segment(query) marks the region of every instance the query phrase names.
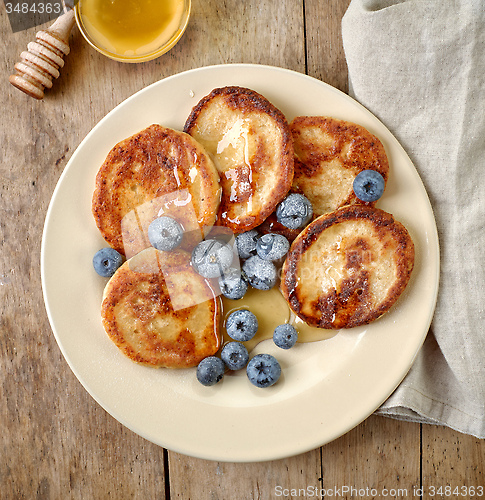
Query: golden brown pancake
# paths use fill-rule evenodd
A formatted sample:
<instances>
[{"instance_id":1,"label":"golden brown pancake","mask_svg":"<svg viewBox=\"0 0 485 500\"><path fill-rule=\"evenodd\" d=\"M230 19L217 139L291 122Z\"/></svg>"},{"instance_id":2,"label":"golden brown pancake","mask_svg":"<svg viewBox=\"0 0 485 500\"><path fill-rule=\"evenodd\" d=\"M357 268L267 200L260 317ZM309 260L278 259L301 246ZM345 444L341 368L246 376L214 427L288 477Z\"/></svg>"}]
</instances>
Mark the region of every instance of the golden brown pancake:
<instances>
[{"instance_id":1,"label":"golden brown pancake","mask_svg":"<svg viewBox=\"0 0 485 500\"><path fill-rule=\"evenodd\" d=\"M190 254L183 251L161 252L152 247L141 252L123 264L115 273L106 286L102 303L101 314L104 327L109 337L123 353L135 362L153 367L184 368L195 366L204 358L217 352L220 345L220 327L221 305L220 300L206 281L194 271L190 264Z\"/></svg>"},{"instance_id":2,"label":"golden brown pancake","mask_svg":"<svg viewBox=\"0 0 485 500\"><path fill-rule=\"evenodd\" d=\"M408 283L414 263L414 245L406 228L388 213L376 208L363 205L351 205L317 218L304 229L292 244L282 271L281 290L294 313L309 325L329 329L349 328L369 323L384 314L396 301Z\"/></svg>"},{"instance_id":3,"label":"golden brown pancake","mask_svg":"<svg viewBox=\"0 0 485 500\"><path fill-rule=\"evenodd\" d=\"M239 87L226 87L215 89L195 106L186 122L184 130L201 143L211 156L220 174L220 180L223 191L217 224L228 227L236 233L247 231L259 225L272 213L276 206L286 195L291 185L293 177L293 148L291 136L287 122L283 114L264 97L252 90Z\"/></svg>"},{"instance_id":4,"label":"golden brown pancake","mask_svg":"<svg viewBox=\"0 0 485 500\"><path fill-rule=\"evenodd\" d=\"M387 182L389 167L388 159L381 141L360 125L332 118L319 116L301 116L294 119L290 124L294 145L295 155L294 178L291 190L305 195L312 204L315 217L335 210L343 206L356 203L370 205L375 205L375 203L366 203L359 200L353 192L353 181L360 171L371 169L379 171Z\"/></svg>"},{"instance_id":5,"label":"golden brown pancake","mask_svg":"<svg viewBox=\"0 0 485 500\"><path fill-rule=\"evenodd\" d=\"M180 222L186 232L207 232L214 224L220 200L219 175L210 157L196 141L187 134L154 124L117 144L110 152L97 174L92 204L93 213L98 227L106 241L119 252L129 257L150 246L147 235L148 224L161 215L170 215Z\"/></svg>"}]
</instances>

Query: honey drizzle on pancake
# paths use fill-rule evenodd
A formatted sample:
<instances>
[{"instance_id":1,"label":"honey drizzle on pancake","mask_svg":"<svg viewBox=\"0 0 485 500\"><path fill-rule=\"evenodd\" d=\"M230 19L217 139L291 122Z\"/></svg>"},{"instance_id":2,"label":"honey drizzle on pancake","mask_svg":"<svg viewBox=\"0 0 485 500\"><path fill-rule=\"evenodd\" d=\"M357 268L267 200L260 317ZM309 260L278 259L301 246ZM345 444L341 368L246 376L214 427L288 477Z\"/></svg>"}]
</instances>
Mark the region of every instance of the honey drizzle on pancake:
<instances>
[{"instance_id":1,"label":"honey drizzle on pancake","mask_svg":"<svg viewBox=\"0 0 485 500\"><path fill-rule=\"evenodd\" d=\"M229 146L235 150L239 149L238 144L241 140L244 144L242 148L243 154L243 164L236 165L234 168L229 168L223 172L225 179L231 182L229 198L231 202L238 202L242 201L246 202L247 211L251 212L253 208L252 204L253 196L253 188L252 184L253 180L252 169L249 151L249 125L245 119L238 118L234 123L224 134L217 144L216 149L217 155L221 155ZM230 218L227 210L223 210L220 215L222 220L228 220L232 223L239 224L240 216L233 219ZM247 171L247 180L242 178Z\"/></svg>"}]
</instances>

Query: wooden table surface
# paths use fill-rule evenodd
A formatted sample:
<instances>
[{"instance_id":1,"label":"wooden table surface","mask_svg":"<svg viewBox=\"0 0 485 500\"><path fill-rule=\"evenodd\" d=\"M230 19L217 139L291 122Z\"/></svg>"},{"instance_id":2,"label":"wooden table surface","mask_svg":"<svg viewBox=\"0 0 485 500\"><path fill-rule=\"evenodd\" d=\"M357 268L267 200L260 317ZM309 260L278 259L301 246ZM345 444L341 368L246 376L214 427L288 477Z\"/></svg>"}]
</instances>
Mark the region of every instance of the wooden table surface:
<instances>
[{"instance_id":1,"label":"wooden table surface","mask_svg":"<svg viewBox=\"0 0 485 500\"><path fill-rule=\"evenodd\" d=\"M88 46L75 27L71 36L71 51L60 77L42 101L35 101L8 84L8 77L22 50L35 36L36 28L12 34L3 2L0 6L2 80L0 84L2 99L1 113L0 272L0 498L84 499L125 498L189 499L314 498L425 498L479 498L479 494L455 494L445 487L484 486L485 442L443 427L407 423L373 415L344 436L320 448L292 458L264 463L221 463L188 457L154 445L128 430L104 411L81 386L62 356L49 325L43 301L40 271L40 248L46 210L56 184L71 155L92 127L110 110L133 93L166 76L205 65L241 62L268 64L288 68L316 77L346 92L348 88L346 64L341 42L340 22L350 0L244 0L193 0L191 21L179 45L158 60L136 65L121 64L103 57Z\"/></svg>"}]
</instances>

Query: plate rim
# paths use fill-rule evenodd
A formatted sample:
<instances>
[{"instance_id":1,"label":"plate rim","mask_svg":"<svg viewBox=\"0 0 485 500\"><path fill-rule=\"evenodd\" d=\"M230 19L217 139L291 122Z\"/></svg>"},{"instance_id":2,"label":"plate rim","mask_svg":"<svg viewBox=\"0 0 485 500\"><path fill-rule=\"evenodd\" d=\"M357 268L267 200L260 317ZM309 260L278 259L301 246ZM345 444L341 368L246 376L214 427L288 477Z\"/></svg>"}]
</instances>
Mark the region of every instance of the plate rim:
<instances>
[{"instance_id":1,"label":"plate rim","mask_svg":"<svg viewBox=\"0 0 485 500\"><path fill-rule=\"evenodd\" d=\"M92 128L76 148L59 178L54 189L46 214L41 245L41 280L44 302L50 326L65 360L77 379L92 398L109 414L123 425L144 438L160 446L167 447L129 425L114 412L107 409L105 405L87 386L76 366L73 365L58 333L55 326L55 322L48 297L49 292L46 288L46 241L49 223L54 209L56 198L69 171L70 167L74 162L77 155L84 145L120 107L133 100L137 99L139 95L169 80L176 79L182 75L189 76L200 72L231 68L265 70L289 73L298 78L308 79L345 99L350 103L371 115L373 119L389 132L389 136L399 148L413 167L414 172L422 183L419 173L402 146L382 122L370 111L349 95L316 78L294 70L277 66L241 63L231 63L206 66L191 69L165 77L139 90L119 103L100 120ZM420 340L417 344L413 357L409 361L406 368L387 395L383 395L382 399L379 404L370 411L362 418L345 426L344 430L322 443L316 443L309 447L305 444L301 447L294 446L290 452L252 456L242 456L237 453L230 456L221 456L217 453L195 453L186 447L169 445L169 449L186 455L204 459L235 462L248 462L273 460L288 457L311 450L330 442L346 433L370 416L398 387L409 371L428 333L433 317L438 295L440 271L440 254L438 234L432 206L425 188L424 190L434 223L432 238L436 246L435 251L434 268L435 283L431 301L433 305L429 311L426 326Z\"/></svg>"}]
</instances>

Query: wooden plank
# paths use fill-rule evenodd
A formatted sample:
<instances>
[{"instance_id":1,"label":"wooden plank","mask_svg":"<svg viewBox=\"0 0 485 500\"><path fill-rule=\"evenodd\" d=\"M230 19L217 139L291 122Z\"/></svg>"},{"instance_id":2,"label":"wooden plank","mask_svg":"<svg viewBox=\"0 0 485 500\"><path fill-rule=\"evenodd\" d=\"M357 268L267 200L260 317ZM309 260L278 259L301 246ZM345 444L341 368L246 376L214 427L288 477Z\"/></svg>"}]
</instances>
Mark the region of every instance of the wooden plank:
<instances>
[{"instance_id":1,"label":"wooden plank","mask_svg":"<svg viewBox=\"0 0 485 500\"><path fill-rule=\"evenodd\" d=\"M348 83L347 68L343 49L341 33L341 20L351 0L326 1L316 0L305 0L306 38L307 62L307 73L343 91L348 93Z\"/></svg>"},{"instance_id":2,"label":"wooden plank","mask_svg":"<svg viewBox=\"0 0 485 500\"><path fill-rule=\"evenodd\" d=\"M485 445L484 441L468 435L463 434L444 426L423 425L422 438L423 445L422 468L422 475L423 499L431 499L438 500L450 498L485 498Z\"/></svg>"},{"instance_id":3,"label":"wooden plank","mask_svg":"<svg viewBox=\"0 0 485 500\"><path fill-rule=\"evenodd\" d=\"M286 0L275 2L267 2L227 0L223 2L209 0L204 2L194 1L190 24L185 35L190 52L197 55L197 66L230 63L251 63L285 67L303 72L305 62L302 0L297 2Z\"/></svg>"},{"instance_id":4,"label":"wooden plank","mask_svg":"<svg viewBox=\"0 0 485 500\"><path fill-rule=\"evenodd\" d=\"M58 79L43 101L34 101L10 85L4 73L1 89L4 95L0 136L2 147L0 198L2 221L0 225L0 300L2 304L0 319L0 398L5 403L0 406L0 478L2 499L61 498L164 498L164 450L146 441L125 428L100 408L81 386L62 357L50 328L44 307L40 279L40 247L46 210L56 183L72 153L92 127L116 104L160 75L159 66L147 63L143 72L102 58L85 44L78 33L73 33L71 53ZM11 71L21 52L35 36L36 29L12 35L2 11L0 30L11 42L0 47L0 58ZM122 85L125 69L129 75L129 81Z\"/></svg>"},{"instance_id":5,"label":"wooden plank","mask_svg":"<svg viewBox=\"0 0 485 500\"><path fill-rule=\"evenodd\" d=\"M412 498L412 493L420 484L420 429L418 425L377 416L372 416L345 435L322 448L323 489L332 491L333 497L338 490L342 498L382 498L386 496L393 498ZM392 491L401 496L388 495Z\"/></svg>"},{"instance_id":6,"label":"wooden plank","mask_svg":"<svg viewBox=\"0 0 485 500\"><path fill-rule=\"evenodd\" d=\"M193 28L188 30L189 43L200 53L200 65L223 63L246 62L279 66L304 72L304 40L302 3L285 0L280 2L240 2L233 0L218 2L212 0L194 5ZM264 463L240 464L205 461L169 451L170 497L187 499L227 499L274 498L276 487L305 487L309 484L317 484L320 473L320 456L317 450L299 457Z\"/></svg>"},{"instance_id":7,"label":"wooden plank","mask_svg":"<svg viewBox=\"0 0 485 500\"><path fill-rule=\"evenodd\" d=\"M291 495L292 491L304 490L308 491L308 487L319 489L320 467L320 454L318 449L298 456L282 460L257 463L237 463L215 462L186 457L176 453L170 453L169 471L170 475L170 499L179 498L185 500L237 500L266 499L278 497L285 498L293 498L299 495Z\"/></svg>"},{"instance_id":8,"label":"wooden plank","mask_svg":"<svg viewBox=\"0 0 485 500\"><path fill-rule=\"evenodd\" d=\"M34 160L19 161L19 153L10 140L4 141L4 165L15 165L11 172L2 171L2 213L7 215L0 245L0 273L5 284L0 287L2 310L0 321L0 397L5 403L0 408L2 430L0 434L2 498L67 498L102 498L115 491L133 498L141 486L147 484L148 472L156 480L146 489L154 493L163 487L163 451L127 430L103 411L80 385L61 356L49 326L42 301L39 262L40 244L47 202L56 180L66 161L65 151L73 149L72 139L56 131L63 130L73 138L76 132L67 125L58 129L59 119L37 108L32 121L18 122L14 133L20 144L25 144ZM15 114L16 97L7 101L6 117ZM34 127L37 122L43 122L42 127ZM51 133L47 123L55 127ZM129 482L120 481L124 477L129 478Z\"/></svg>"}]
</instances>

